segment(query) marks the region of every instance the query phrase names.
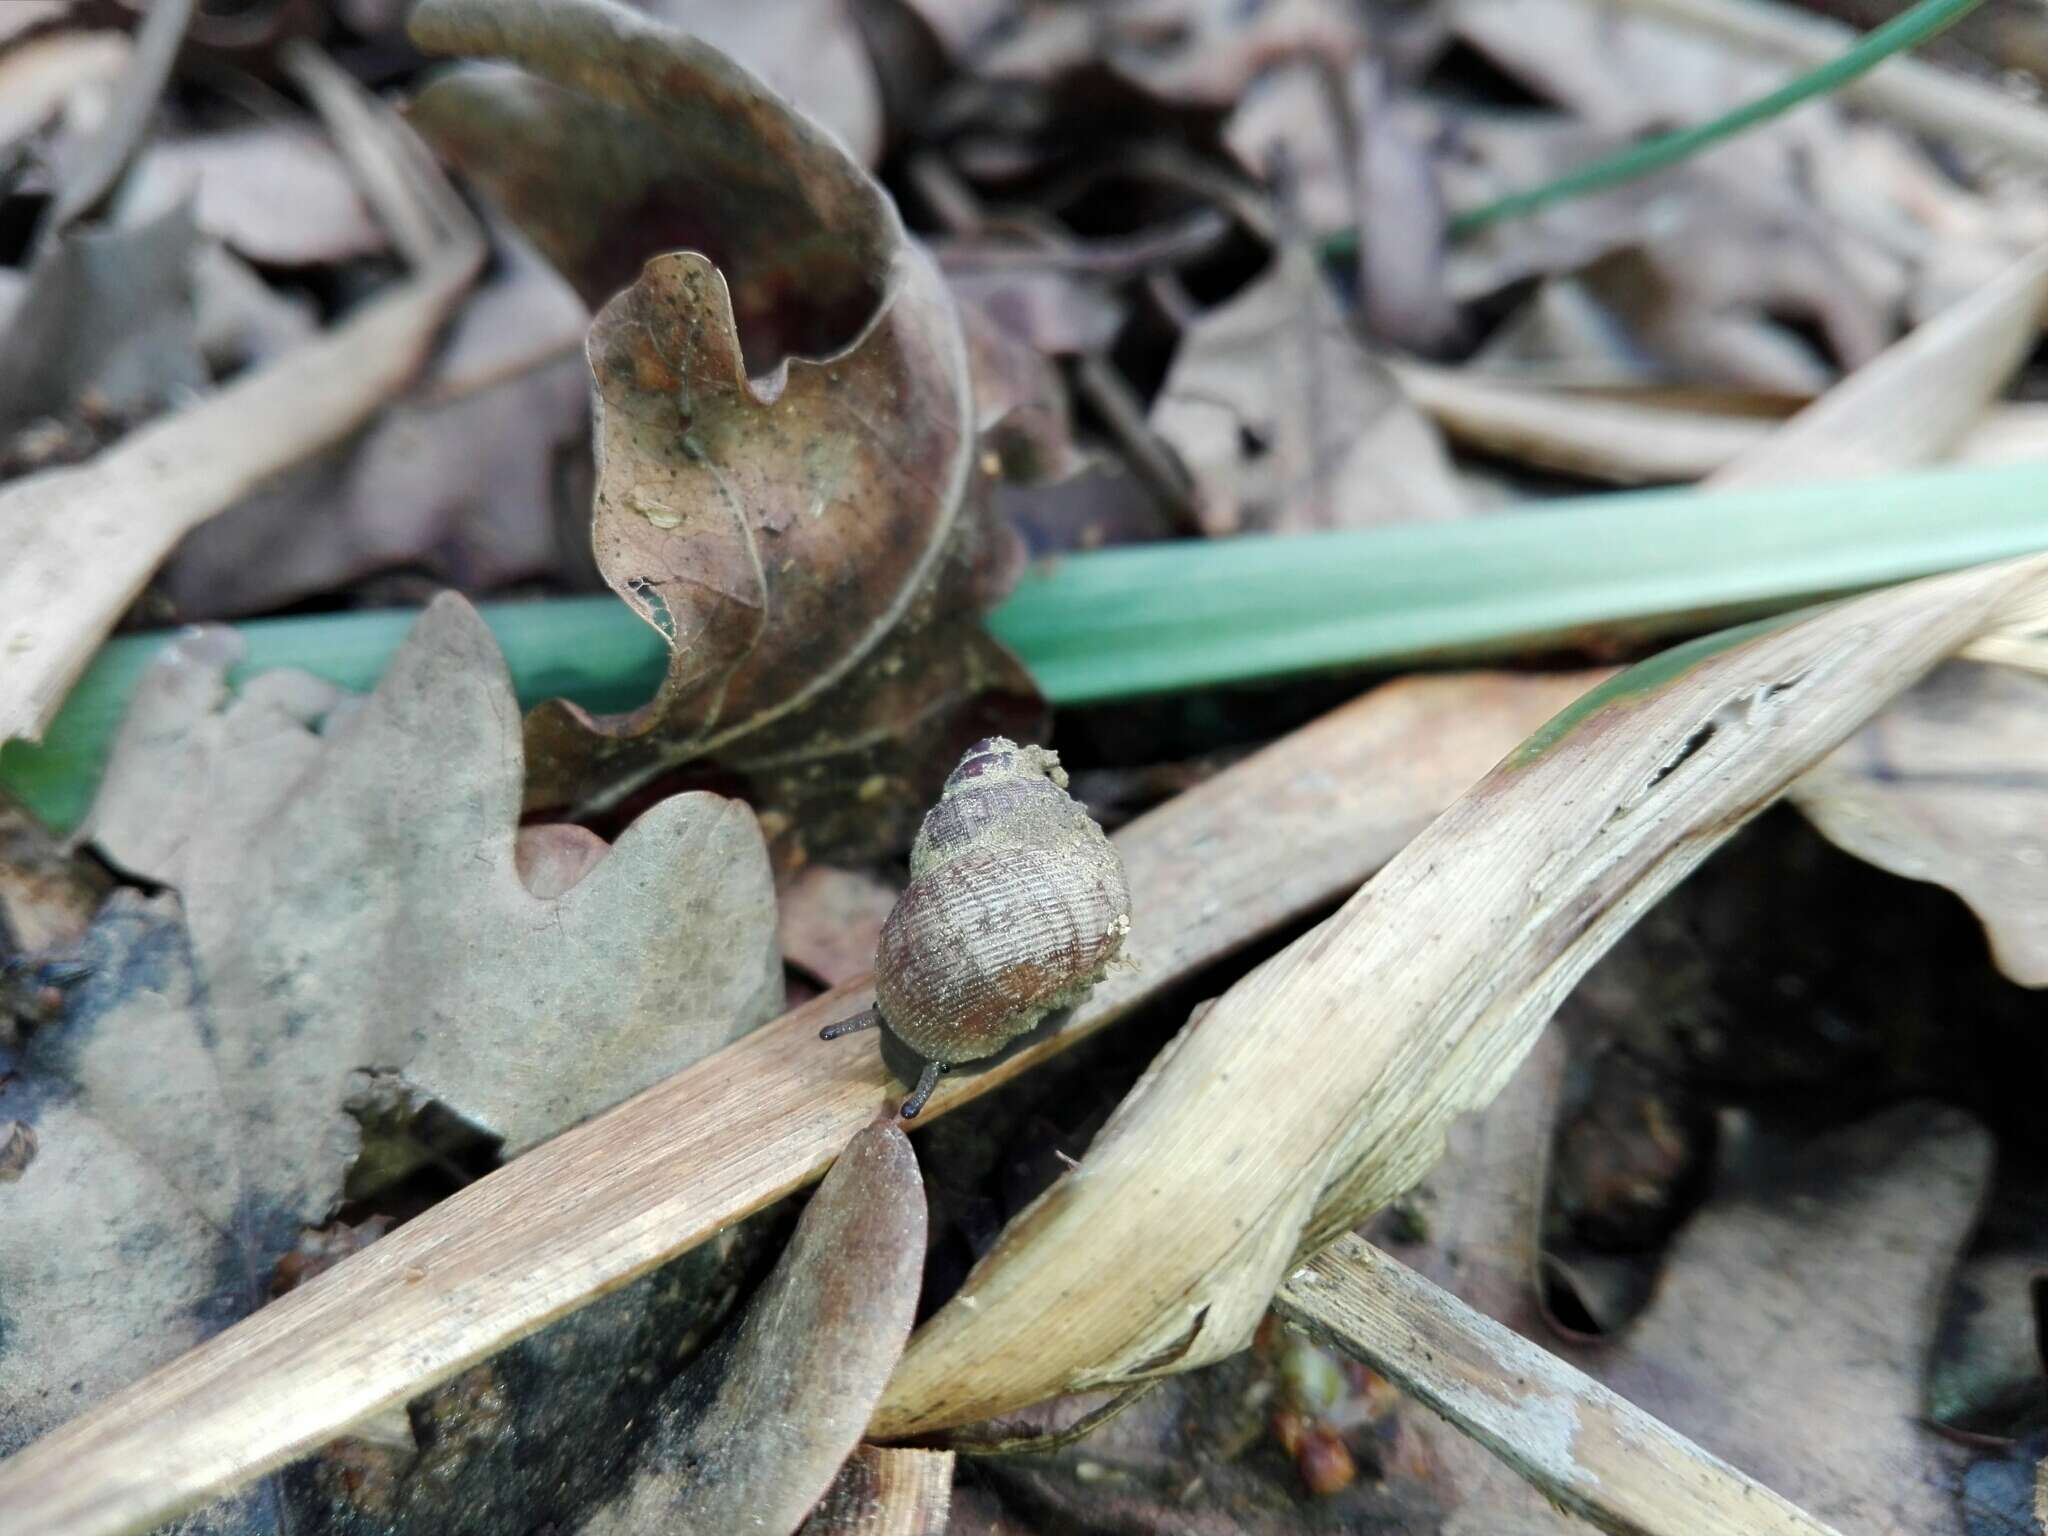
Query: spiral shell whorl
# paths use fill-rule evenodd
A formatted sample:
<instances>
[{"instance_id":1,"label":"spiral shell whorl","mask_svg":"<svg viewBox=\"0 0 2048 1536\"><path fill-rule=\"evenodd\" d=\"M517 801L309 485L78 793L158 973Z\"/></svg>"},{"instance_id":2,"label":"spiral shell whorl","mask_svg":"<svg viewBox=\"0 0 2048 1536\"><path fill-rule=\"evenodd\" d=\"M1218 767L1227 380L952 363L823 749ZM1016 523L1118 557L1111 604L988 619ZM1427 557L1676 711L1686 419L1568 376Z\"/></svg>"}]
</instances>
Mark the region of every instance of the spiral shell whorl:
<instances>
[{"instance_id":1,"label":"spiral shell whorl","mask_svg":"<svg viewBox=\"0 0 2048 1536\"><path fill-rule=\"evenodd\" d=\"M1128 931L1129 896L1120 859L1095 821L1065 793L1066 778L1053 753L993 737L970 749L922 826L911 856L912 881L885 924L877 958L877 1004L893 1032L930 1060L953 1064L989 1055L1036 1024L1047 1012L1077 1003L1101 976Z\"/></svg>"}]
</instances>

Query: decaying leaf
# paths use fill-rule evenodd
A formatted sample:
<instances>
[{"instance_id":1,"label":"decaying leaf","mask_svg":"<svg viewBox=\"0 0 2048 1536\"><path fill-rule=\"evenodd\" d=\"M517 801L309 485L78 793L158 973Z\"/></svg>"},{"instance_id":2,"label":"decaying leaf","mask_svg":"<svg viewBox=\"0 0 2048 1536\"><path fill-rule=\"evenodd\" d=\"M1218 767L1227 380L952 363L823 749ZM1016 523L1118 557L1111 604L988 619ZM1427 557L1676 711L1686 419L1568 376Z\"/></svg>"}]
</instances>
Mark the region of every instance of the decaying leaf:
<instances>
[{"instance_id":1,"label":"decaying leaf","mask_svg":"<svg viewBox=\"0 0 2048 1536\"><path fill-rule=\"evenodd\" d=\"M1679 648L1594 691L1514 754L1411 845L1333 919L1239 983L1172 1043L1096 1140L1080 1167L1016 1220L950 1303L920 1329L877 1417L877 1434L901 1435L991 1416L1059 1393L1142 1378L1166 1361L1200 1364L1241 1348L1288 1266L1412 1185L1440 1153L1449 1120L1494 1096L1569 986L1653 901L1863 721L1948 654L2038 598L2048 564L2035 558L1915 583L1831 608L1801 622L1744 631ZM1086 1283L1104 1271L1120 1275L1114 1293Z\"/></svg>"},{"instance_id":2,"label":"decaying leaf","mask_svg":"<svg viewBox=\"0 0 2048 1536\"><path fill-rule=\"evenodd\" d=\"M758 4L733 4L728 0L632 0L636 8L714 47L754 73L795 108L833 132L858 162L872 167L881 157L884 139L882 93L855 18L853 0L771 0Z\"/></svg>"},{"instance_id":3,"label":"decaying leaf","mask_svg":"<svg viewBox=\"0 0 2048 1536\"><path fill-rule=\"evenodd\" d=\"M671 765L708 757L743 776L756 803L804 809L797 821L812 852L873 850L904 838L929 795L931 769L967 740L1036 715L1035 693L1021 667L978 626L1009 549L990 529L979 490L974 409L960 325L934 263L907 239L890 201L842 149L711 48L597 0L534 7L426 0L411 24L425 46L506 57L559 83L468 67L423 96L417 118L460 163L474 165L593 298L640 274L596 319L588 348L599 391L594 549L607 581L671 645L671 670L655 700L630 715L600 719L559 701L530 718L531 804L608 804ZM605 227L599 252L534 213L534 197L582 164L603 134L617 134L614 173L583 193L617 207L629 182L639 219ZM508 169L504 139L517 145L508 163L559 152L563 160L531 178Z\"/></svg>"},{"instance_id":4,"label":"decaying leaf","mask_svg":"<svg viewBox=\"0 0 2048 1536\"><path fill-rule=\"evenodd\" d=\"M1961 896L1984 923L1996 964L2012 979L2030 987L2048 986L2048 839L2044 839L2044 794L2048 794L2048 679L1993 665L1956 662L1924 679L1800 781L1791 798L1836 845L1895 874L1945 885Z\"/></svg>"},{"instance_id":5,"label":"decaying leaf","mask_svg":"<svg viewBox=\"0 0 2048 1536\"><path fill-rule=\"evenodd\" d=\"M778 899L784 959L805 970L829 988L865 975L873 968L881 927L899 894L898 889L868 872L825 865L810 865L789 878L782 886Z\"/></svg>"},{"instance_id":6,"label":"decaying leaf","mask_svg":"<svg viewBox=\"0 0 2048 1536\"><path fill-rule=\"evenodd\" d=\"M786 1536L802 1524L851 1453L911 1331L925 1250L925 1193L908 1139L895 1124L877 1124L861 1132L846 1148L813 1197L774 1273L756 1294L738 1325L678 1380L656 1410L659 1419L627 1490L584 1525L581 1536L651 1536L660 1531L749 1532Z\"/></svg>"},{"instance_id":7,"label":"decaying leaf","mask_svg":"<svg viewBox=\"0 0 2048 1536\"><path fill-rule=\"evenodd\" d=\"M1705 1203L1673 1241L1649 1309L1618 1337L1592 1346L1561 1337L1545 1323L1538 1301L1537 1206L1563 1051L1555 1049L1527 1061L1502 1095L1454 1139L1450 1154L1426 1180L1429 1233L1421 1243L1389 1243L1388 1251L1840 1531L1957 1531L1956 1498L1963 1454L1920 1420L1921 1378L1944 1283L1990 1179L1991 1144L1984 1130L1962 1112L1923 1104L1896 1108L1848 1129L1815 1135L1763 1130L1736 1115L1724 1127L1721 1159ZM1458 1536L1562 1536L1585 1528L1545 1506L1503 1465L1456 1448L1460 1505L1445 1530ZM1434 1446L1449 1433L1425 1422L1420 1428Z\"/></svg>"},{"instance_id":8,"label":"decaying leaf","mask_svg":"<svg viewBox=\"0 0 2048 1536\"><path fill-rule=\"evenodd\" d=\"M34 1032L22 1073L0 1093L0 1114L35 1131L38 1155L0 1199L0 1445L10 1450L268 1299L272 1263L335 1208L361 1133L344 1106L375 1075L396 1073L516 1149L548 1136L741 1034L779 1005L771 883L760 837L744 807L703 794L656 805L569 891L545 900L521 885L514 856L520 777L517 713L503 664L474 610L451 596L427 610L374 696L345 707L326 686L293 674L266 674L228 702L221 632L197 631L144 684L95 813L95 837L116 862L174 888L178 898L115 898L87 937L90 975L62 1020Z\"/></svg>"},{"instance_id":9,"label":"decaying leaf","mask_svg":"<svg viewBox=\"0 0 2048 1536\"><path fill-rule=\"evenodd\" d=\"M192 287L198 236L189 205L179 204L131 226L77 231L49 246L30 270L27 285L0 340L0 435L11 434L36 418L69 414L89 400L93 415L126 422L157 412L208 381L195 332Z\"/></svg>"},{"instance_id":10,"label":"decaying leaf","mask_svg":"<svg viewBox=\"0 0 2048 1536\"><path fill-rule=\"evenodd\" d=\"M589 415L589 373L578 352L589 318L572 291L510 232L499 232L500 273L467 297L434 359L411 390L344 443L270 482L185 538L154 584L186 619L224 618L274 608L392 569L421 573L463 590L484 590L559 567L564 539L578 534L585 509L565 506L562 467L583 460Z\"/></svg>"},{"instance_id":11,"label":"decaying leaf","mask_svg":"<svg viewBox=\"0 0 2048 1536\"><path fill-rule=\"evenodd\" d=\"M958 1535L950 1521L954 1457L951 1452L881 1447L863 1445L843 1464L835 1481L801 1528L798 1536L941 1536Z\"/></svg>"},{"instance_id":12,"label":"decaying leaf","mask_svg":"<svg viewBox=\"0 0 2048 1536\"><path fill-rule=\"evenodd\" d=\"M27 953L62 949L78 943L110 884L101 870L87 859L68 854L32 816L0 797L0 960L9 941Z\"/></svg>"},{"instance_id":13,"label":"decaying leaf","mask_svg":"<svg viewBox=\"0 0 2048 1536\"><path fill-rule=\"evenodd\" d=\"M1436 430L1408 402L1390 373L1353 337L1308 248L1284 247L1268 274L1190 327L1152 410L1152 424L1195 474L1201 521L1210 533L1307 531L1462 515L1467 508Z\"/></svg>"},{"instance_id":14,"label":"decaying leaf","mask_svg":"<svg viewBox=\"0 0 2048 1536\"><path fill-rule=\"evenodd\" d=\"M268 124L161 142L143 154L120 198L121 214L130 220L191 197L198 227L252 261L282 266L334 262L378 254L388 248L388 238L349 174L347 166L320 137L300 127Z\"/></svg>"}]
</instances>

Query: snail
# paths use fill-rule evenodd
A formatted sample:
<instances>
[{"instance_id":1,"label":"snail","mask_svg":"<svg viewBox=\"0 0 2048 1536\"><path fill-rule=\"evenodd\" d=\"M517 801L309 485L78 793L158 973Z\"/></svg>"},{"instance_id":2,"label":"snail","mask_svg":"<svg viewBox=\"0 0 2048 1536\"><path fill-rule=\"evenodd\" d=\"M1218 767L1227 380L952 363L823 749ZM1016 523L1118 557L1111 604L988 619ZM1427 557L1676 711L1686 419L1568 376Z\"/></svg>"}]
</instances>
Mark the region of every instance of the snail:
<instances>
[{"instance_id":1,"label":"snail","mask_svg":"<svg viewBox=\"0 0 2048 1536\"><path fill-rule=\"evenodd\" d=\"M971 746L945 782L940 801L926 814L910 855L911 882L893 906L880 934L875 967L875 1007L823 1029L826 1041L879 1025L922 1059L922 1070L900 1113L906 1121L920 1113L944 1070L994 1054L1054 1011L1075 1005L1101 978L1129 931L1129 895L1120 857L1099 826L1066 792L1067 779L1052 752L993 736Z\"/></svg>"}]
</instances>

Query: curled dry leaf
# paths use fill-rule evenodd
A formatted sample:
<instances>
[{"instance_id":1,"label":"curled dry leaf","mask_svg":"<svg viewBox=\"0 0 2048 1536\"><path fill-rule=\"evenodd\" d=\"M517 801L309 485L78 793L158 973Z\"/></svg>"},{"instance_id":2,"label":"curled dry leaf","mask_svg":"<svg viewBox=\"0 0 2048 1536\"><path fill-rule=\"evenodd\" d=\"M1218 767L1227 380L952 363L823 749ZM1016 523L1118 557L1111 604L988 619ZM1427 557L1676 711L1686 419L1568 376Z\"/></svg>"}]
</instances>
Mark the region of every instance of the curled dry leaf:
<instances>
[{"instance_id":1,"label":"curled dry leaf","mask_svg":"<svg viewBox=\"0 0 2048 1536\"><path fill-rule=\"evenodd\" d=\"M2048 564L2037 557L1914 583L1840 605L1792 626L1765 625L1677 648L1594 691L1525 744L1404 851L1334 918L1247 977L1175 1040L1098 1137L1082 1164L1015 1221L954 1298L916 1336L876 1420L876 1433L897 1436L992 1416L1060 1393L1141 1378L1169 1359L1199 1365L1242 1347L1288 1267L1412 1185L1439 1155L1450 1119L1496 1093L1573 981L1662 893L1880 707L1964 643L2042 595ZM1087 1280L1106 1271L1121 1276L1113 1293Z\"/></svg>"},{"instance_id":2,"label":"curled dry leaf","mask_svg":"<svg viewBox=\"0 0 2048 1536\"><path fill-rule=\"evenodd\" d=\"M178 899L116 897L87 938L91 973L62 1020L38 1030L0 1112L37 1133L39 1156L0 1202L0 1280L9 1324L0 1347L0 1445L10 1450L267 1300L273 1262L337 1205L360 1132L344 1106L373 1070L396 1073L517 1149L546 1137L714 1049L772 1013L781 995L764 846L745 808L709 795L682 795L647 811L573 888L554 900L534 895L515 872L521 754L511 685L489 635L468 605L451 596L427 610L375 695L345 710L326 687L298 674L266 674L228 703L221 632L197 631L145 683L95 814L96 838L114 860L176 890Z\"/></svg>"},{"instance_id":3,"label":"curled dry leaf","mask_svg":"<svg viewBox=\"0 0 2048 1536\"><path fill-rule=\"evenodd\" d=\"M854 15L854 0L773 0L759 4L734 4L729 0L631 0L635 7L709 44L754 73L795 108L833 132L857 161L872 167L880 158L884 141L883 101L875 70Z\"/></svg>"},{"instance_id":4,"label":"curled dry leaf","mask_svg":"<svg viewBox=\"0 0 2048 1536\"><path fill-rule=\"evenodd\" d=\"M558 700L530 718L531 804L607 804L674 764L707 757L745 777L754 796L797 821L812 851L864 852L905 838L930 795L929 772L969 739L1036 718L1036 694L1020 665L978 626L1010 548L989 526L980 484L966 350L952 304L933 262L907 239L885 194L840 148L713 49L597 0L540 7L425 0L411 26L426 47L502 55L561 83L468 68L428 90L415 115L436 141L495 188L593 298L636 270L640 278L599 313L588 348L599 391L594 549L607 581L671 646L671 667L657 698L633 714L599 719ZM613 205L628 180L639 219L605 226L595 251L535 211L609 132L626 168L584 194ZM563 161L529 177L523 162L558 149Z\"/></svg>"},{"instance_id":5,"label":"curled dry leaf","mask_svg":"<svg viewBox=\"0 0 2048 1536\"><path fill-rule=\"evenodd\" d=\"M2048 986L2048 743L2048 679L1997 666L1957 662L1926 678L1796 784L1791 798L1823 834L1843 849L1900 876L1939 883L1958 893L1984 924L1996 964L2013 980L2030 987Z\"/></svg>"},{"instance_id":6,"label":"curled dry leaf","mask_svg":"<svg viewBox=\"0 0 2048 1536\"><path fill-rule=\"evenodd\" d=\"M898 1126L879 1122L855 1136L812 1198L784 1254L736 1327L678 1379L656 1409L658 1422L626 1491L583 1526L580 1536L648 1536L659 1531L793 1533L827 1490L852 1451L911 1330L922 1271L926 1220L924 1191L910 1142Z\"/></svg>"},{"instance_id":7,"label":"curled dry leaf","mask_svg":"<svg viewBox=\"0 0 2048 1536\"><path fill-rule=\"evenodd\" d=\"M1151 412L1152 426L1177 450L1196 478L1200 518L1208 532L1296 532L1458 516L1468 510L1437 432L1406 399L1393 377L1353 336L1307 247L1283 247L1269 273L1189 328Z\"/></svg>"}]
</instances>

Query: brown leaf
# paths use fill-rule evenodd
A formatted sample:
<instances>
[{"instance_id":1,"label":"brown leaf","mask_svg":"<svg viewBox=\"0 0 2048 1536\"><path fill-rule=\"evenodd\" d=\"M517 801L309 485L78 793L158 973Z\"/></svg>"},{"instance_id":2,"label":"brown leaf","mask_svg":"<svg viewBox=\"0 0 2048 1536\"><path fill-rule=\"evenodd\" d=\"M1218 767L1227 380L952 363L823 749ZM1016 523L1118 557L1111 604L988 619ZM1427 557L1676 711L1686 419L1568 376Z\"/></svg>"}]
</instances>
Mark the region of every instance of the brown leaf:
<instances>
[{"instance_id":1,"label":"brown leaf","mask_svg":"<svg viewBox=\"0 0 2048 1536\"><path fill-rule=\"evenodd\" d=\"M502 59L521 68L467 63L442 75L418 96L410 120L442 154L488 191L595 309L635 280L649 257L678 249L701 252L723 275L752 377L766 378L787 354L815 357L836 353L859 337L885 297L902 233L884 193L833 140L715 48L602 0L547 5L486 0L423 0L409 21L414 40L430 52Z\"/></svg>"},{"instance_id":2,"label":"brown leaf","mask_svg":"<svg viewBox=\"0 0 2048 1536\"><path fill-rule=\"evenodd\" d=\"M71 948L81 939L110 884L103 870L87 858L71 855L32 816L0 797L0 959L4 959L8 940L25 953Z\"/></svg>"},{"instance_id":3,"label":"brown leaf","mask_svg":"<svg viewBox=\"0 0 2048 1536\"><path fill-rule=\"evenodd\" d=\"M1900 876L1936 882L1956 892L1984 923L1995 963L2012 979L2028 987L2048 986L2048 840L2044 840L2044 794L2048 794L2048 679L1997 666L1958 662L1941 669L1907 693L1799 782L1791 797L1826 837L1852 854Z\"/></svg>"},{"instance_id":4,"label":"brown leaf","mask_svg":"<svg viewBox=\"0 0 2048 1536\"><path fill-rule=\"evenodd\" d=\"M1408 402L1389 372L1352 336L1308 249L1288 246L1264 277L1190 327L1152 410L1152 425L1184 458L1196 480L1203 525L1213 534L1243 531L1292 532L1461 516L1467 508L1436 430Z\"/></svg>"},{"instance_id":5,"label":"brown leaf","mask_svg":"<svg viewBox=\"0 0 2048 1536\"><path fill-rule=\"evenodd\" d=\"M829 988L866 974L874 966L880 930L899 894L896 887L872 875L856 870L812 863L785 881L778 892L782 949L786 961L805 970Z\"/></svg>"},{"instance_id":6,"label":"brown leaf","mask_svg":"<svg viewBox=\"0 0 2048 1536\"><path fill-rule=\"evenodd\" d=\"M653 1536L666 1531L750 1531L786 1536L802 1523L854 1448L910 1332L925 1250L925 1195L914 1155L901 1128L881 1122L858 1134L813 1196L784 1255L733 1332L680 1378L658 1407L659 1421L627 1491L592 1517L580 1536Z\"/></svg>"},{"instance_id":7,"label":"brown leaf","mask_svg":"<svg viewBox=\"0 0 2048 1536\"><path fill-rule=\"evenodd\" d=\"M465 161L484 149L478 134L513 129L490 114L516 98L532 110L515 155L565 152L600 125L620 129L639 157L636 187L652 222L605 234L604 251L643 250L646 232L697 248L658 256L596 319L588 348L599 391L594 549L607 581L671 646L670 672L655 700L630 715L598 719L560 700L535 711L529 726L532 805L609 804L671 765L708 757L743 776L753 797L795 818L812 853L865 854L905 838L950 750L1038 713L1028 675L976 622L1009 547L989 529L977 477L974 410L960 326L935 265L905 237L887 197L839 148L712 49L594 0L532 9L429 0L414 14L413 31L426 45L495 51L572 81L587 97L525 78L461 73L422 98L420 119ZM598 294L610 269L545 225L537 229Z\"/></svg>"},{"instance_id":8,"label":"brown leaf","mask_svg":"<svg viewBox=\"0 0 2048 1536\"><path fill-rule=\"evenodd\" d=\"M948 1536L954 1459L952 1452L861 1445L843 1465L835 1481L801 1528L798 1536Z\"/></svg>"},{"instance_id":9,"label":"brown leaf","mask_svg":"<svg viewBox=\"0 0 2048 1536\"><path fill-rule=\"evenodd\" d=\"M1018 485L1064 480L1081 471L1087 460L1074 446L1071 410L1064 380L1043 351L997 324L980 305L963 300L958 309L968 353L977 427L985 453L995 455L1001 479Z\"/></svg>"}]
</instances>

